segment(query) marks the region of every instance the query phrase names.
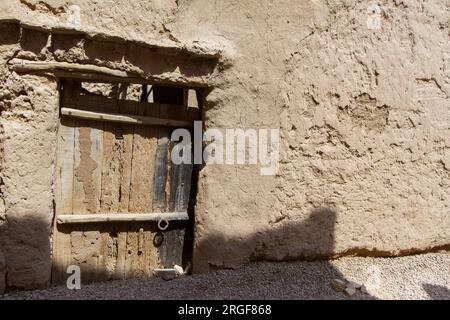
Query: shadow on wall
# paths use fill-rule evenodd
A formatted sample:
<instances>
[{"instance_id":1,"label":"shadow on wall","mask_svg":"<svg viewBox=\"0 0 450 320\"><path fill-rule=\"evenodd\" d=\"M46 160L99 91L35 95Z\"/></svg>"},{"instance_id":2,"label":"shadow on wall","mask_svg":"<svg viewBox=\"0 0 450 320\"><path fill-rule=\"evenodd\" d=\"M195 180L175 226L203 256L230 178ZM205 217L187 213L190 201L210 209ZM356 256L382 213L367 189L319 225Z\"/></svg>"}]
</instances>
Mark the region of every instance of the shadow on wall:
<instances>
[{"instance_id":1,"label":"shadow on wall","mask_svg":"<svg viewBox=\"0 0 450 320\"><path fill-rule=\"evenodd\" d=\"M10 215L6 214L7 220L0 228L0 251L3 251L3 272L0 264L0 287L11 289L29 289L44 288L48 286L50 279L51 266L50 249L50 223L33 217L21 217L17 215Z\"/></svg>"},{"instance_id":2,"label":"shadow on wall","mask_svg":"<svg viewBox=\"0 0 450 320\"><path fill-rule=\"evenodd\" d=\"M279 262L284 261L307 260L302 265L292 264L293 272L288 274L277 273L273 275L265 273L263 281L286 281L287 285L292 282L296 286L310 289L307 295L301 294L298 299L336 299L336 292L332 287L333 279L348 281L343 274L330 263L327 259L333 256L334 248L334 229L336 217L336 212L328 208L317 208L312 211L307 219L300 223L287 223L280 227L254 233L243 239L227 238L221 234L209 236L198 241L194 253L194 272L204 272L217 269L239 267L250 262L266 261ZM358 289L353 297L357 299L377 299L369 294L363 294ZM233 256L238 256L241 251L240 257L251 256L248 260L244 261L237 259L233 261ZM270 293L270 287L267 287L267 295L273 299L279 298L276 293ZM347 297L342 291L342 298Z\"/></svg>"},{"instance_id":3,"label":"shadow on wall","mask_svg":"<svg viewBox=\"0 0 450 320\"><path fill-rule=\"evenodd\" d=\"M305 221L301 222L281 223L267 230L257 231L250 230L248 235L244 238L232 238L220 233L207 236L196 242L196 247L194 271L202 273L211 269L232 267L259 260L273 261L306 260L323 259L331 257L334 249L334 226L337 213L333 210L326 208L313 209ZM242 257L251 255L249 259L243 261ZM223 252L224 259L217 251ZM242 253L236 255L236 251Z\"/></svg>"},{"instance_id":4,"label":"shadow on wall","mask_svg":"<svg viewBox=\"0 0 450 320\"><path fill-rule=\"evenodd\" d=\"M436 300L450 300L450 290L447 288L443 286L430 284L423 284L424 289L430 297L431 299Z\"/></svg>"}]
</instances>

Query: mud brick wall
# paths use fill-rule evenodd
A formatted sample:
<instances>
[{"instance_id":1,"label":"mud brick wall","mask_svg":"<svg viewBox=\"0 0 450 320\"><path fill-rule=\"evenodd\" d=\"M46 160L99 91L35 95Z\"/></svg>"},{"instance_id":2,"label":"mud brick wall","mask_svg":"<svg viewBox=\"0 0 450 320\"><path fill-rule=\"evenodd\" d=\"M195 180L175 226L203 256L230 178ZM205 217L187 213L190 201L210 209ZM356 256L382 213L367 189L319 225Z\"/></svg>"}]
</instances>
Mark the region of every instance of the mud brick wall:
<instances>
[{"instance_id":1,"label":"mud brick wall","mask_svg":"<svg viewBox=\"0 0 450 320\"><path fill-rule=\"evenodd\" d=\"M50 28L67 26L70 5L79 5L81 21L75 29L120 39L137 39L143 43L188 48L198 53L214 50L220 51L220 66L210 74L214 89L207 97L204 119L206 128L279 128L281 136L281 160L278 175L262 177L257 166L205 166L200 173L196 209L194 273L219 268L233 268L255 260L313 259L351 254L390 256L443 248L450 244L450 58L448 3L443 0L422 1L396 0L378 1L380 29L370 29L368 23L370 2L366 1L222 1L115 1L46 1L18 0L0 4L3 17ZM0 286L6 270L8 286L35 287L48 282L53 173L57 100L56 83L44 77L20 76L8 70L4 63L17 55L29 59L92 62L74 41L52 52L52 58L35 43L49 39L21 40L24 48L20 49L12 29L1 33L0 105L1 109L0 136L2 155L0 217ZM131 61L118 52L116 62L104 62L112 69ZM27 218L41 223L27 224Z\"/></svg>"}]
</instances>

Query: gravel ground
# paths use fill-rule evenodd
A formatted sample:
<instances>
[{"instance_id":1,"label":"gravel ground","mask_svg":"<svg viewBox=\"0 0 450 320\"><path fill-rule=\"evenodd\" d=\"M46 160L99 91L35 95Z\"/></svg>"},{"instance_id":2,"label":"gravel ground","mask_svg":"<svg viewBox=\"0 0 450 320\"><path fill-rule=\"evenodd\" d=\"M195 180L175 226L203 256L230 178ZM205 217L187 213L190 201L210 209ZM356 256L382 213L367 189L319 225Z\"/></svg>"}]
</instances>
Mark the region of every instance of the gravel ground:
<instances>
[{"instance_id":1,"label":"gravel ground","mask_svg":"<svg viewBox=\"0 0 450 320\"><path fill-rule=\"evenodd\" d=\"M70 290L61 286L42 290L23 292L10 292L1 299L446 299L450 300L450 252L442 252L394 258L379 258L347 257L331 261L299 262L264 262L251 264L238 270L223 270L207 274L180 277L171 281L165 281L157 278L145 279L121 280L85 285L79 290ZM366 286L368 293L364 293L359 290L351 297L344 293L335 291L330 284L336 278L354 281Z\"/></svg>"}]
</instances>

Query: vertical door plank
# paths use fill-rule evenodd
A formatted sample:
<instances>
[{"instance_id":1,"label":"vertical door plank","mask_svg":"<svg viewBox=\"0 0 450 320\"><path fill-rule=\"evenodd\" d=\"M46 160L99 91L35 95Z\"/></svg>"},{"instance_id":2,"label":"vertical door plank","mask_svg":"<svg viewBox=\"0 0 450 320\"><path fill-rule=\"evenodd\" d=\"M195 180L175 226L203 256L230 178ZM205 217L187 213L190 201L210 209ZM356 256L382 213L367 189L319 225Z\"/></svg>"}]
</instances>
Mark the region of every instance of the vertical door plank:
<instances>
[{"instance_id":1,"label":"vertical door plank","mask_svg":"<svg viewBox=\"0 0 450 320\"><path fill-rule=\"evenodd\" d=\"M115 199L117 203L114 207L117 207L116 211L128 212L129 206L129 193L131 177L131 167L132 159L134 126L125 124L113 124L115 132L115 145L117 148L117 166L118 172L115 173L118 175L118 193ZM130 269L127 259L130 246L129 243L130 242L128 230L130 226L125 224L118 227L117 247L116 278L125 278L129 277ZM126 103L126 101L120 100L118 102L118 112L130 114L134 114L135 110L134 106ZM126 93L126 87L123 87L124 91L122 92ZM120 137L120 132L121 131L122 137Z\"/></svg>"},{"instance_id":2,"label":"vertical door plank","mask_svg":"<svg viewBox=\"0 0 450 320\"><path fill-rule=\"evenodd\" d=\"M156 233L146 229L143 236L144 245L143 246L144 250L143 255L144 266L143 268L145 276L150 276L153 274L153 270L160 267L160 261L159 250L154 246L153 241ZM148 166L151 167L150 176L150 187L151 191L150 195L150 199L146 210L153 211L154 188L155 182L154 180L156 167L156 162L155 164L159 135L159 129L156 125L149 127L149 139L151 139L151 148L147 156ZM145 112L146 116L158 117L160 113L159 107L154 106L151 108L147 108Z\"/></svg>"},{"instance_id":3,"label":"vertical door plank","mask_svg":"<svg viewBox=\"0 0 450 320\"><path fill-rule=\"evenodd\" d=\"M122 131L122 136L123 144L121 161L120 166L120 174L121 176L119 189L119 212L129 212L130 189L132 166L132 161L134 145L134 139L135 137L134 132L135 128L134 125L126 124L119 124ZM119 106L119 112L125 114L136 114L135 105L127 103L124 101L120 101Z\"/></svg>"},{"instance_id":4,"label":"vertical door plank","mask_svg":"<svg viewBox=\"0 0 450 320\"><path fill-rule=\"evenodd\" d=\"M90 141L91 130L89 121L76 119L75 138L74 164L73 193L73 214L79 214L92 213L92 208L94 200L92 193L94 188L93 178L92 174L97 165L91 157L91 139Z\"/></svg>"},{"instance_id":5,"label":"vertical door plank","mask_svg":"<svg viewBox=\"0 0 450 320\"><path fill-rule=\"evenodd\" d=\"M157 142L157 128L153 126L135 126L133 150L132 173L130 191L130 204L129 211L134 213L145 212L151 212L152 208L152 196L154 169L154 158ZM129 233L130 252L129 256L132 276L139 277L149 275L148 266L152 265L154 269L157 265L157 261L151 259L151 251L156 251L152 243L146 240L153 237L151 230L146 230L137 225L133 229L133 234ZM150 116L153 112L145 105L137 105L136 115Z\"/></svg>"},{"instance_id":6,"label":"vertical door plank","mask_svg":"<svg viewBox=\"0 0 450 320\"><path fill-rule=\"evenodd\" d=\"M150 212L152 207L152 196L154 168L154 158L157 142L157 129L153 126L142 126L139 125L135 126L133 150L132 171L130 190L130 212ZM147 115L145 108L147 107L143 105L136 110L137 115Z\"/></svg>"},{"instance_id":7,"label":"vertical door plank","mask_svg":"<svg viewBox=\"0 0 450 320\"><path fill-rule=\"evenodd\" d=\"M103 151L102 174L101 208L101 213L118 212L119 208L119 194L121 178L120 167L123 149L123 140L116 139L116 130L118 126L117 124L109 122L104 122L103 143ZM118 103L105 105L104 110L105 112L118 113L119 109L118 101L115 101Z\"/></svg>"},{"instance_id":8,"label":"vertical door plank","mask_svg":"<svg viewBox=\"0 0 450 320\"><path fill-rule=\"evenodd\" d=\"M166 188L168 173L168 168L169 164L168 160L169 150L169 142L170 137L166 128L159 127L158 132L158 139L157 146L155 154L155 168L153 182L153 199L152 203L153 211L158 212L163 212L167 211L167 192Z\"/></svg>"},{"instance_id":9,"label":"vertical door plank","mask_svg":"<svg viewBox=\"0 0 450 320\"><path fill-rule=\"evenodd\" d=\"M117 244L117 258L116 262L114 278L117 279L123 279L126 277L125 266L126 261L127 239L127 232L125 231L120 231L119 233L118 231Z\"/></svg>"},{"instance_id":10,"label":"vertical door plank","mask_svg":"<svg viewBox=\"0 0 450 320\"><path fill-rule=\"evenodd\" d=\"M115 276L116 268L118 253L118 236L117 232L109 230L112 228L109 226L104 226L102 234L102 246L101 250L103 258L102 263L104 270L104 279L107 280L113 279Z\"/></svg>"},{"instance_id":11,"label":"vertical door plank","mask_svg":"<svg viewBox=\"0 0 450 320\"><path fill-rule=\"evenodd\" d=\"M100 209L101 213L118 212L119 206L119 190L121 177L120 172L120 159L122 155L122 141L116 141L115 136L115 126L111 123L104 123L103 144L103 152L102 175L101 207Z\"/></svg>"},{"instance_id":12,"label":"vertical door plank","mask_svg":"<svg viewBox=\"0 0 450 320\"><path fill-rule=\"evenodd\" d=\"M95 168L92 173L92 190L93 194L91 197L92 201L89 205L88 211L95 213L99 213L100 211L101 186L102 182L102 172L103 150L103 122L91 122L91 130L90 134L91 146L91 158L95 163Z\"/></svg>"},{"instance_id":13,"label":"vertical door plank","mask_svg":"<svg viewBox=\"0 0 450 320\"><path fill-rule=\"evenodd\" d=\"M169 181L170 183L170 188L168 205L169 211L187 211L188 209L191 184L192 164L180 164L176 165L171 162L170 177ZM165 233L164 241L161 247L161 252L162 262L165 267L172 267L176 264L182 266L183 264L183 257L185 238L185 228L176 228ZM183 152L187 152L187 150L183 150Z\"/></svg>"},{"instance_id":14,"label":"vertical door plank","mask_svg":"<svg viewBox=\"0 0 450 320\"><path fill-rule=\"evenodd\" d=\"M104 281L109 279L110 273L107 267L107 255L108 257L107 245L109 236L105 238L105 234L109 234L106 228L104 228L108 226L98 224L98 230L100 234L99 245L99 249L97 265L97 272L95 280L98 281Z\"/></svg>"},{"instance_id":15,"label":"vertical door plank","mask_svg":"<svg viewBox=\"0 0 450 320\"><path fill-rule=\"evenodd\" d=\"M98 255L101 249L101 236L99 231L84 231L74 230L71 235L72 260L74 264L80 267L81 271L81 277L82 283L88 283L93 281L98 278L97 272L98 273L97 267Z\"/></svg>"},{"instance_id":16,"label":"vertical door plank","mask_svg":"<svg viewBox=\"0 0 450 320\"><path fill-rule=\"evenodd\" d=\"M58 134L57 159L56 173L55 190L55 205L56 215L63 214L72 214L72 197L73 179L74 157L74 138L75 132L73 119L61 119Z\"/></svg>"},{"instance_id":17,"label":"vertical door plank","mask_svg":"<svg viewBox=\"0 0 450 320\"><path fill-rule=\"evenodd\" d=\"M126 124L121 124L121 128L123 133L123 155L121 159L121 173L120 188L119 211L128 213L130 204L130 189L132 173L132 163L134 155L135 142L134 141L135 137L134 133L135 129L134 125ZM136 232L132 230L132 224L126 224L127 229L123 231L126 235L125 240L126 238L124 257L124 265L123 276L126 278L132 277L133 273L133 258L137 253L137 236ZM127 101L120 101L119 108L119 112L125 114L135 114L136 112L134 104L127 103ZM119 241L124 239L119 237ZM123 244L119 244L119 246L123 246Z\"/></svg>"},{"instance_id":18,"label":"vertical door plank","mask_svg":"<svg viewBox=\"0 0 450 320\"><path fill-rule=\"evenodd\" d=\"M101 177L100 213L107 213L114 210L114 204L113 195L116 194L114 189L118 184L118 176L116 173L114 159L115 155L113 151L115 142L114 133L112 124L104 122L103 141L103 151ZM102 229L101 239L102 245L101 244L99 267L105 270L104 275L105 279L110 279L115 278L118 250L118 238L116 233L110 231L110 226L105 225ZM108 111L115 111L115 108L109 108Z\"/></svg>"},{"instance_id":19,"label":"vertical door plank","mask_svg":"<svg viewBox=\"0 0 450 320\"><path fill-rule=\"evenodd\" d=\"M74 192L80 196L81 191L75 188L83 189L85 197L83 198L77 197L77 202L81 199L85 203L78 203L74 211L80 214L87 213L97 213L101 212L102 179L103 163L103 132L104 126L103 122L93 121L83 121L79 120L75 135L79 134L80 140L78 146L81 149L76 149L75 159L80 161L79 166L75 166L74 175L78 175L74 182L81 179L81 185L76 183ZM105 278L104 237L102 233L103 226L99 224L86 226L89 230L85 229L80 233L76 233L72 238L72 250L73 258L83 265L82 271L84 275L82 279L86 282L102 280ZM93 95L81 95L81 83L76 83L72 88L73 91L71 103L79 103L78 109L89 110L104 111L106 105L111 105L97 102L103 101L100 97ZM86 129L90 129L89 135Z\"/></svg>"},{"instance_id":20,"label":"vertical door plank","mask_svg":"<svg viewBox=\"0 0 450 320\"><path fill-rule=\"evenodd\" d=\"M73 179L74 157L74 138L75 132L73 119L60 119L58 134L57 157L55 174L56 178L55 185L55 216L62 214L72 214L72 197ZM52 283L63 283L66 277L66 270L69 263L71 254L70 247L70 231L54 222L53 237Z\"/></svg>"},{"instance_id":21,"label":"vertical door plank","mask_svg":"<svg viewBox=\"0 0 450 320\"><path fill-rule=\"evenodd\" d=\"M123 140L116 140L116 124L104 122L103 143L102 180L100 208L100 213L110 213L119 211L119 194L121 178L120 169L123 146ZM105 226L101 236L102 242L102 246L101 251L104 256L102 258L102 268L106 269L105 276L108 279L118 279L123 278L125 246L126 240L126 232L124 235L119 229L112 226ZM105 105L105 111L116 113L120 110L117 103L115 104Z\"/></svg>"},{"instance_id":22,"label":"vertical door plank","mask_svg":"<svg viewBox=\"0 0 450 320\"><path fill-rule=\"evenodd\" d=\"M91 158L95 161L96 166L92 173L93 192L92 201L89 205L89 210L94 213L100 213L100 201L101 195L102 173L103 151L103 122L91 122L91 132L90 136L91 140ZM101 225L95 225L95 231L86 231L87 236L91 241L92 248L91 259L89 259L88 263L93 270L92 281L99 281L104 279L104 264L103 262L104 258L101 251L103 244L103 239L101 233Z\"/></svg>"},{"instance_id":23,"label":"vertical door plank","mask_svg":"<svg viewBox=\"0 0 450 320\"><path fill-rule=\"evenodd\" d=\"M102 212L128 212L129 202L129 195L131 176L131 170L133 143L133 125L109 123L105 123L102 180ZM127 276L128 270L126 263L126 258L128 251L127 241L128 235L126 228L119 227L117 232L117 236L113 239L109 239L110 235L106 233L103 237L103 245L105 248L101 251L109 253L103 262L108 268L115 267L114 278L123 278ZM134 113L134 107L131 108L122 101L118 101L118 105L113 108L112 112ZM117 253L116 257L113 253Z\"/></svg>"},{"instance_id":24,"label":"vertical door plank","mask_svg":"<svg viewBox=\"0 0 450 320\"><path fill-rule=\"evenodd\" d=\"M160 265L159 250L153 245L153 241L155 233L149 230L144 230L143 241L144 241L143 248L144 248L142 260L144 261L143 268L144 276L148 277L153 275L153 270L159 267Z\"/></svg>"},{"instance_id":25,"label":"vertical door plank","mask_svg":"<svg viewBox=\"0 0 450 320\"><path fill-rule=\"evenodd\" d=\"M103 140L102 135L102 124L97 122L82 120L77 120L75 132L74 173L73 208L73 214L98 213L100 208L101 181L102 145ZM97 275L97 267L99 258L101 242L100 231L82 231L72 232L72 253L75 263L80 266L82 274L82 281L86 283L90 282L96 279Z\"/></svg>"},{"instance_id":26,"label":"vertical door plank","mask_svg":"<svg viewBox=\"0 0 450 320\"><path fill-rule=\"evenodd\" d=\"M74 189L73 212L77 214L94 213L100 212L101 185L103 149L103 123L99 122L83 120L76 120L75 138L74 167ZM101 268L98 262L102 259L101 254L101 234L98 226L82 226L81 230L72 231L71 241L72 257L75 264L80 266L82 274L82 281L85 283L102 279L99 275ZM77 102L81 91L81 83L75 82L72 87L73 101ZM96 110L103 111L103 106L99 105ZM88 106L80 105L81 110L89 107ZM91 97L84 97L88 99Z\"/></svg>"}]
</instances>

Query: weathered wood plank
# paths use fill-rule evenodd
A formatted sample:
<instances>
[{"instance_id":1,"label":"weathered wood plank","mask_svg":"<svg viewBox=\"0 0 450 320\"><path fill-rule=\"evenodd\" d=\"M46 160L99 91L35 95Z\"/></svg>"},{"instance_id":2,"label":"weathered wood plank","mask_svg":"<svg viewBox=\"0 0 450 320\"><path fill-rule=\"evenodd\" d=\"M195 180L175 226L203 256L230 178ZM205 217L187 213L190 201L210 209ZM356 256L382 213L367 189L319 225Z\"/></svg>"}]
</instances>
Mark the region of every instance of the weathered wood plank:
<instances>
[{"instance_id":1,"label":"weathered wood plank","mask_svg":"<svg viewBox=\"0 0 450 320\"><path fill-rule=\"evenodd\" d=\"M191 185L191 178L193 166L192 163L182 163L177 165L173 164L171 168L170 190L169 211L186 211L188 207ZM189 152L186 147L182 152ZM191 154L191 160L193 157Z\"/></svg>"},{"instance_id":2,"label":"weathered wood plank","mask_svg":"<svg viewBox=\"0 0 450 320\"><path fill-rule=\"evenodd\" d=\"M74 123L72 119L65 120L61 119L59 124L58 135L57 155L55 175L55 216L62 214L72 214L72 197L73 179L74 157L74 138L75 134ZM62 283L66 277L66 271L70 258L70 231L63 227L59 227L54 223L53 237L52 283Z\"/></svg>"},{"instance_id":3,"label":"weathered wood plank","mask_svg":"<svg viewBox=\"0 0 450 320\"><path fill-rule=\"evenodd\" d=\"M126 236L126 250L125 254L124 271L124 277L127 278L131 278L133 277L135 256L137 255L137 237L136 233L131 230L130 231L131 224L128 224L128 226Z\"/></svg>"},{"instance_id":4,"label":"weathered wood plank","mask_svg":"<svg viewBox=\"0 0 450 320\"><path fill-rule=\"evenodd\" d=\"M121 230L118 234L117 241L117 258L116 262L114 278L117 279L122 279L126 278L126 271L125 267L127 251L127 237L128 233Z\"/></svg>"},{"instance_id":5,"label":"weathered wood plank","mask_svg":"<svg viewBox=\"0 0 450 320\"><path fill-rule=\"evenodd\" d=\"M114 231L114 227L108 226L104 226L101 230L101 240L102 242L100 251L101 253L101 258L99 261L99 268L102 268L103 272L102 277L103 280L108 280L113 279L116 271L117 258L118 254L118 247L117 232Z\"/></svg>"},{"instance_id":6,"label":"weathered wood plank","mask_svg":"<svg viewBox=\"0 0 450 320\"><path fill-rule=\"evenodd\" d=\"M101 168L103 148L102 147L103 136L102 123L83 120L77 120L75 129L74 174L73 201L73 213L82 215L90 213L93 214L99 212L100 206L101 182ZM98 261L101 244L100 231L92 231L82 230L80 231L72 232L71 242L72 254L76 264L80 266L84 282L90 282L96 279Z\"/></svg>"},{"instance_id":7,"label":"weathered wood plank","mask_svg":"<svg viewBox=\"0 0 450 320\"><path fill-rule=\"evenodd\" d=\"M98 212L100 187L100 176L102 144L101 131L93 127L93 123L85 120L77 120L75 131L74 171L73 186L73 213L77 214Z\"/></svg>"},{"instance_id":8,"label":"weathered wood plank","mask_svg":"<svg viewBox=\"0 0 450 320\"><path fill-rule=\"evenodd\" d=\"M119 208L125 208L125 212L128 211L127 205L129 200L126 195L122 200L122 195L124 180L123 172L124 166L124 152L125 146L130 144L125 143L123 136L129 136L129 132L124 132L123 127L115 123L105 122L103 136L104 140L103 145L102 182L101 207L100 211L102 214L109 213L113 214L120 212ZM106 276L109 280L110 278L119 279L124 278L125 272L125 260L127 232L122 228L116 228L116 226L112 226L104 231L102 237L102 252L107 253L103 260L103 267L106 271ZM119 112L118 100L114 100L114 103L103 104L105 112ZM92 100L94 104L98 97L90 97L86 100ZM122 135L122 137L116 137L117 134ZM124 182L128 189L128 183Z\"/></svg>"},{"instance_id":9,"label":"weathered wood plank","mask_svg":"<svg viewBox=\"0 0 450 320\"><path fill-rule=\"evenodd\" d=\"M115 141L113 127L110 123L103 123L103 154L101 168L101 183L100 206L100 214L111 211L118 210L118 206L114 207L113 197L117 194L118 184L117 176L112 169L115 169L115 161L113 160L116 155L113 151L115 148ZM98 268L104 270L103 277L104 281L115 278L118 250L118 234L109 227L103 227L101 230L101 243L99 264ZM102 106L104 111L111 112L116 112L118 108L115 102L105 103L98 103L98 97L93 96L83 97L86 107L95 105L97 110L101 110ZM73 102L81 98L79 94Z\"/></svg>"},{"instance_id":10,"label":"weathered wood plank","mask_svg":"<svg viewBox=\"0 0 450 320\"><path fill-rule=\"evenodd\" d=\"M111 98L98 95L92 95L76 94L67 98L62 101L62 107L100 112L106 110L112 110L111 106L114 106L118 104L134 106L135 109L142 108L146 110L158 110L158 113L148 113L147 116L152 117L173 120L190 122L201 119L201 110L197 108L188 107L181 105L147 102L142 102L130 100L119 100L115 98ZM160 115L159 110L163 110L162 111ZM116 112L107 111L113 113L118 113Z\"/></svg>"},{"instance_id":11,"label":"weathered wood plank","mask_svg":"<svg viewBox=\"0 0 450 320\"><path fill-rule=\"evenodd\" d=\"M116 137L116 139L121 139L123 143L122 144L122 154L120 166L120 173L121 177L119 193L119 211L129 211L130 199L130 190L132 170L132 163L134 150L135 146L134 142L135 136L134 134L135 126L128 124L124 124L122 125L116 126L116 130L122 130L122 138ZM135 114L135 108L133 105L121 104L119 106L119 112L126 113ZM121 133L116 133L116 135Z\"/></svg>"},{"instance_id":12,"label":"weathered wood plank","mask_svg":"<svg viewBox=\"0 0 450 320\"><path fill-rule=\"evenodd\" d=\"M168 231L164 233L164 239L163 243L160 248L160 255L161 265L165 268L171 268L175 265L183 266L183 254L185 239L185 228L181 228Z\"/></svg>"},{"instance_id":13,"label":"weathered wood plank","mask_svg":"<svg viewBox=\"0 0 450 320\"><path fill-rule=\"evenodd\" d=\"M111 212L118 211L118 205L115 205L114 198L118 193L118 184L119 180L116 171L117 171L115 157L117 157L115 147L114 133L113 132L110 124L105 123L105 129L103 133L103 150L102 173L102 186L100 202L100 212Z\"/></svg>"},{"instance_id":14,"label":"weathered wood plank","mask_svg":"<svg viewBox=\"0 0 450 320\"><path fill-rule=\"evenodd\" d=\"M123 146L123 140L116 140L115 133L117 125L115 124L106 122L104 123L103 142L102 182L101 203L101 213L112 212L119 212L119 191L121 178L120 171L120 166ZM116 105L109 105L105 111L112 112L117 112L120 108Z\"/></svg>"},{"instance_id":15,"label":"weathered wood plank","mask_svg":"<svg viewBox=\"0 0 450 320\"><path fill-rule=\"evenodd\" d=\"M145 127L135 126L132 165L132 175L130 189L130 212L147 212L152 210L152 193L154 170L154 157L157 145L157 128L153 127ZM144 115L145 111L141 109L137 111Z\"/></svg>"},{"instance_id":16,"label":"weathered wood plank","mask_svg":"<svg viewBox=\"0 0 450 320\"><path fill-rule=\"evenodd\" d=\"M71 243L73 264L79 266L81 271L81 277L82 283L89 283L96 280L98 271L98 259L101 249L101 236L99 231L79 231L77 230L72 232L71 237Z\"/></svg>"},{"instance_id":17,"label":"weathered wood plank","mask_svg":"<svg viewBox=\"0 0 450 320\"><path fill-rule=\"evenodd\" d=\"M90 205L91 212L96 213L100 212L101 185L102 175L103 142L103 123L99 122L91 122L91 158L96 162L96 167L92 173L93 193L92 197L93 201ZM92 248L91 258L87 262L92 272L91 281L98 281L104 279L102 274L104 269L101 263L102 258L101 255L101 249L103 245L102 241L101 230L99 229L95 231L85 231L86 236L94 240L89 244Z\"/></svg>"},{"instance_id":18,"label":"weathered wood plank","mask_svg":"<svg viewBox=\"0 0 450 320\"><path fill-rule=\"evenodd\" d=\"M90 158L94 161L96 166L93 170L92 175L92 186L93 184L92 193L92 203L89 204L90 207L88 211L91 212L96 213L100 212L101 185L102 181L102 173L103 151L103 123L97 122L91 122L91 130L90 135L91 147L91 151Z\"/></svg>"},{"instance_id":19,"label":"weathered wood plank","mask_svg":"<svg viewBox=\"0 0 450 320\"><path fill-rule=\"evenodd\" d=\"M88 125L89 122L84 120L75 120L75 135L74 158L73 183L73 196L72 200L73 204L72 213L79 214L87 213L88 203L93 201L93 198L90 198L93 185L91 176L89 171L95 167L95 163L88 160L91 148L90 141L90 129ZM84 248L83 231L71 231L70 237L71 245L71 263L80 267L83 283L91 281L92 265L86 263L90 252ZM85 187L88 189L87 193Z\"/></svg>"},{"instance_id":20,"label":"weathered wood plank","mask_svg":"<svg viewBox=\"0 0 450 320\"><path fill-rule=\"evenodd\" d=\"M168 157L169 145L170 139L168 131L164 128L159 128L158 135L158 139L157 146L155 154L155 166L153 182L153 200L152 202L153 210L166 211L167 205L167 198L166 189L168 170Z\"/></svg>"},{"instance_id":21,"label":"weathered wood plank","mask_svg":"<svg viewBox=\"0 0 450 320\"><path fill-rule=\"evenodd\" d=\"M72 197L73 179L74 157L74 138L75 134L74 121L71 119L61 119L58 132L57 161L56 170L55 193L55 205L56 215L72 213Z\"/></svg>"},{"instance_id":22,"label":"weathered wood plank","mask_svg":"<svg viewBox=\"0 0 450 320\"><path fill-rule=\"evenodd\" d=\"M90 145L91 143L90 158L95 164L95 168L91 171L92 183L92 194L89 198L92 199L88 205L88 212L96 213L100 212L101 185L102 181L103 144L103 123L92 121L89 123L90 127ZM84 234L90 241L88 244L92 249L90 257L87 259L86 263L91 272L88 276L90 281L95 281L102 280L102 275L103 269L101 264L102 256L101 257L102 239L101 230L95 231L85 231Z\"/></svg>"},{"instance_id":23,"label":"weathered wood plank","mask_svg":"<svg viewBox=\"0 0 450 320\"><path fill-rule=\"evenodd\" d=\"M91 111L83 110L72 108L63 107L61 110L62 115L80 119L114 122L130 124L143 125L157 125L179 127L192 127L194 123L180 120L174 120L166 118L162 118L143 116L134 115L118 113L111 113Z\"/></svg>"},{"instance_id":24,"label":"weathered wood plank","mask_svg":"<svg viewBox=\"0 0 450 320\"><path fill-rule=\"evenodd\" d=\"M132 167L132 173L130 189L130 201L129 212L136 213L142 213L151 211L152 207L152 188L154 169L154 157L157 141L157 129L153 126L135 126L134 131ZM144 233L152 233L141 229L137 235L134 231L129 231L128 238L129 254L127 257L127 262L130 272L130 276L138 277L145 275L144 269L146 264L151 263L144 260L147 255L143 252L153 249L150 243L143 243L144 239ZM134 104L136 107L136 114L142 116L150 115L150 113L145 104Z\"/></svg>"},{"instance_id":25,"label":"weathered wood plank","mask_svg":"<svg viewBox=\"0 0 450 320\"><path fill-rule=\"evenodd\" d=\"M75 136L74 159L73 182L73 203L72 212L77 214L80 213L85 213L87 210L87 200L85 197L84 183L86 179L89 179L89 174L82 171L89 171L89 166L96 165L90 162L88 167L85 161L81 162L81 156L82 152L81 147L86 148L87 146L90 152L90 146L86 141L86 137L90 137L90 127L85 127L81 128L80 125L86 124L88 122L84 120L75 120ZM85 155L87 150L84 150ZM80 167L81 163L83 165ZM88 181L85 182L88 184Z\"/></svg>"},{"instance_id":26,"label":"weathered wood plank","mask_svg":"<svg viewBox=\"0 0 450 320\"><path fill-rule=\"evenodd\" d=\"M153 240L156 234L148 230L144 232L144 250L142 258L144 262L143 264L144 276L153 276L153 269L159 267L160 263L159 250L153 244ZM158 127L150 127L151 132L149 134L152 138L152 153L147 156L149 166L152 167L150 175L150 186L151 190L150 199L148 206L149 210L153 210L153 193L155 170L155 166L156 150L158 142L158 137L159 131ZM145 114L149 116L154 116L159 117L160 115L161 104L151 104L145 107ZM186 215L181 219L186 219L187 212ZM164 218L168 219L165 215Z\"/></svg>"},{"instance_id":27,"label":"weathered wood plank","mask_svg":"<svg viewBox=\"0 0 450 320\"><path fill-rule=\"evenodd\" d=\"M106 229L104 225L98 224L98 230L100 233L100 240L98 257L97 266L96 281L104 281L109 279L109 276L107 266L108 253L107 248L108 239L105 235L109 234Z\"/></svg>"},{"instance_id":28,"label":"weathered wood plank","mask_svg":"<svg viewBox=\"0 0 450 320\"><path fill-rule=\"evenodd\" d=\"M144 233L144 247L143 258L144 264L143 266L144 276L148 277L152 275L154 269L159 266L159 253L158 249L154 247L153 242L154 237L155 233L146 230Z\"/></svg>"},{"instance_id":29,"label":"weathered wood plank","mask_svg":"<svg viewBox=\"0 0 450 320\"><path fill-rule=\"evenodd\" d=\"M168 206L170 211L177 210L187 211L189 203L190 191L191 186L192 164L184 164L184 163L176 165L172 163L170 173L170 188ZM164 233L164 241L160 249L162 265L167 268L172 268L175 264L182 266L183 264L183 253L185 245L185 228L179 228L168 231ZM182 152L188 152L186 148Z\"/></svg>"},{"instance_id":30,"label":"weathered wood plank","mask_svg":"<svg viewBox=\"0 0 450 320\"><path fill-rule=\"evenodd\" d=\"M119 194L119 211L129 212L130 198L130 191L132 168L133 152L135 147L134 144L134 134L135 126L131 124L120 124L118 128L122 131L122 136L118 137L116 132L116 140L120 138L123 142L122 156L120 166L120 174L121 176ZM120 232L126 233L126 242L125 246L126 248L124 266L124 277L128 278L132 276L132 259L129 258L135 255L137 244L137 235L131 230L132 224L128 223L125 230ZM129 114L134 116L137 113L134 105L125 104L123 100L119 100L119 112L122 114ZM123 88L123 98L126 97L127 86Z\"/></svg>"}]
</instances>

